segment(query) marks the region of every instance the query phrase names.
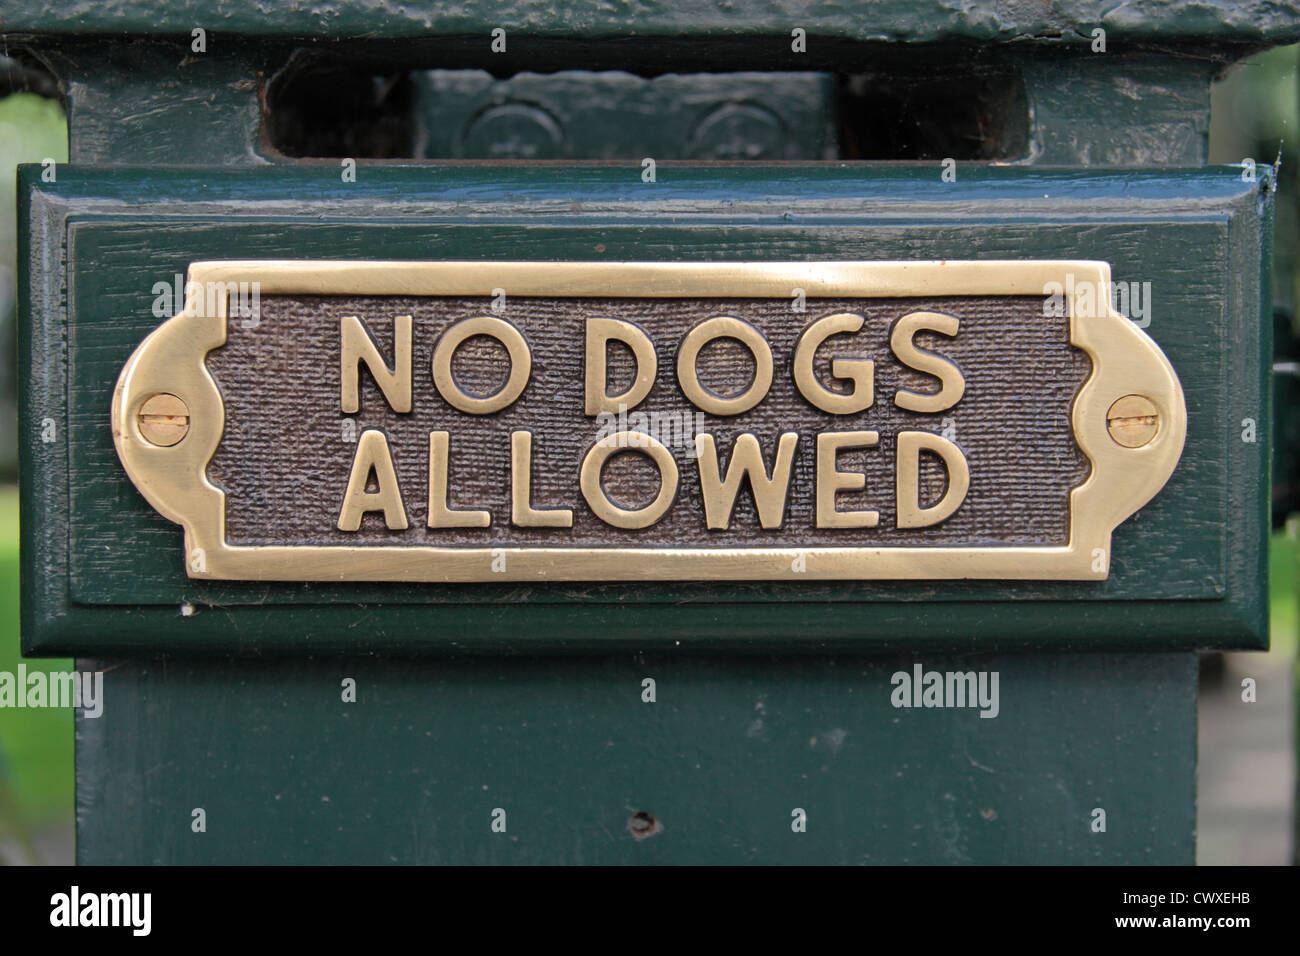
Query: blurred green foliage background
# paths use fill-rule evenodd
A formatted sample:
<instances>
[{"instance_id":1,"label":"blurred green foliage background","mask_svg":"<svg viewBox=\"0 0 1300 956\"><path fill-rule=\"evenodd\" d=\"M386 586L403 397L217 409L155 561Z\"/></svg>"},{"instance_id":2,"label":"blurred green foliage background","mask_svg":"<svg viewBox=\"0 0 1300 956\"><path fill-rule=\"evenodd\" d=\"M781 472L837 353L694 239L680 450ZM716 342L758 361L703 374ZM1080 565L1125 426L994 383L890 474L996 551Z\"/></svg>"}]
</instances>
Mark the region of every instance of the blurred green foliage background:
<instances>
[{"instance_id":1,"label":"blurred green foliage background","mask_svg":"<svg viewBox=\"0 0 1300 956\"><path fill-rule=\"evenodd\" d=\"M67 160L67 132L63 110L57 102L27 91L0 99L0 231L0 352L0 463L0 489L0 670L15 673L20 659L19 634L18 493L14 481L17 469L15 323L16 274L15 181L17 163ZM0 708L0 862L38 862L49 856L38 851L34 834L53 831L70 832L73 822L73 715L70 709ZM71 661L42 660L28 662L29 667L49 671L71 668Z\"/></svg>"}]
</instances>

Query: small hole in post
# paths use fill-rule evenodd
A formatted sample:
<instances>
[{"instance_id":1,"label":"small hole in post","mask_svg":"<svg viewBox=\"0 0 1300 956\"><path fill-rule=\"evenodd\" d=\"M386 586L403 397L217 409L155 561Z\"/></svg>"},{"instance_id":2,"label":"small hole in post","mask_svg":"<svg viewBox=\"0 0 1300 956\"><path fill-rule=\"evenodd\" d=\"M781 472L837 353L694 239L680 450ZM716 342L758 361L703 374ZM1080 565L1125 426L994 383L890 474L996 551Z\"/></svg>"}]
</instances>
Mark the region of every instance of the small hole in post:
<instances>
[{"instance_id":1,"label":"small hole in post","mask_svg":"<svg viewBox=\"0 0 1300 956\"><path fill-rule=\"evenodd\" d=\"M636 840L641 840L659 833L663 828L661 823L652 815L643 811L633 814L628 823L628 829Z\"/></svg>"}]
</instances>

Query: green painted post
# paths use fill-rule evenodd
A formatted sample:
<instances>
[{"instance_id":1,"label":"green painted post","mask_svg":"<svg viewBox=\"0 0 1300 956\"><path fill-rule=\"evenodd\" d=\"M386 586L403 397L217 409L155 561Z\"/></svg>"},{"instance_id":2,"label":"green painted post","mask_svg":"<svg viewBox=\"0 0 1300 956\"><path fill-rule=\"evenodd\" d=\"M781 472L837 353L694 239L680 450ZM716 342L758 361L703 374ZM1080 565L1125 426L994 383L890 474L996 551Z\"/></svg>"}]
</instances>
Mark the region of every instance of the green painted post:
<instances>
[{"instance_id":1,"label":"green painted post","mask_svg":"<svg viewBox=\"0 0 1300 956\"><path fill-rule=\"evenodd\" d=\"M81 862L1008 862L1189 863L1194 860L1197 648L1264 644L1266 584L1270 185L1267 168L1251 183L1235 169L1204 167L1210 79L1228 62L1259 47L1300 38L1300 14L1251 1L1180 13L1152 0L1113 10L1080 0L1014 23L988 5L892 3L730 8L705 23L670 4L630 22L588 2L546 14L500 7L488 21L457 6L432 19L345 2L327 18L305 7L248 19L194 0L159 9L131 2L76 18L66 3L0 17L16 46L48 65L67 90L73 164L46 184L30 169L21 178L24 639L28 654L76 653L79 668L107 672L104 716L77 718L78 857ZM1116 279L1157 289L1149 332L1175 364L1189 399L1189 445L1168 489L1117 532L1112 578L1098 585L1005 582L547 587L220 584L185 577L178 530L147 507L118 468L106 422L109 397L120 366L153 326L153 287L201 257L588 259L598 244L609 259L1098 258L1116 263ZM896 139L919 151L920 164L674 166L691 141L674 131L653 194L644 191L636 154L607 166L361 162L356 183L340 181L339 158L291 161L264 94L308 65L385 73L486 68L516 98L531 95L523 71L622 69L635 75L756 70L868 75L861 98L935 78L991 74L988 122L1008 127L997 168L964 161L947 184L923 128L951 129L957 118L908 114L923 131ZM997 675L997 706L934 710L895 707L897 678L917 668ZM819 113L795 142L803 156L823 152L850 125ZM601 150L601 130L564 131L572 161ZM439 160L483 152L452 135L425 139ZM756 115L780 112L780 82L755 85ZM466 110L440 106L434 82L422 123ZM1260 440L1243 443L1237 421L1255 419ZM638 81L629 97L667 109ZM205 52L194 52L191 31L207 23ZM40 440L45 419L58 423L59 441ZM508 34L505 53L490 51L496 28ZM815 109L833 99L815 80ZM324 54L309 41L343 40Z\"/></svg>"}]
</instances>

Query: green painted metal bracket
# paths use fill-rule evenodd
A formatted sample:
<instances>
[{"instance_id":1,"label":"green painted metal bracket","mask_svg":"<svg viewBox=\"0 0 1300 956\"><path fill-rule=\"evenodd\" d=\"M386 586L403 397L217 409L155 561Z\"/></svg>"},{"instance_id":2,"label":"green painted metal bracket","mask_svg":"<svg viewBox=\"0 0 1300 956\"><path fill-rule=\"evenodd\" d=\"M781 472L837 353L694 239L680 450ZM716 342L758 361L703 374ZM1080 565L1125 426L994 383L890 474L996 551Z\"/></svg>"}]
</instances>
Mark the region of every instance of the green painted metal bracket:
<instances>
[{"instance_id":1,"label":"green painted metal bracket","mask_svg":"<svg viewBox=\"0 0 1300 956\"><path fill-rule=\"evenodd\" d=\"M679 158L701 160L815 160L836 158L835 77L824 73L673 74L646 79L623 72L566 71L547 75L528 73L500 81L485 71L425 71L414 74L418 155L431 159L526 160Z\"/></svg>"},{"instance_id":2,"label":"green painted metal bracket","mask_svg":"<svg viewBox=\"0 0 1300 956\"><path fill-rule=\"evenodd\" d=\"M1188 37L1275 44L1300 39L1300 12L1286 5L1259 0L1241 0L1189 6L1158 0L1137 0L1119 6L1099 0L1060 0L1049 5L1004 4L991 1L955 4L938 0L878 0L865 9L861 3L841 0L819 4L814 17L800 0L768 0L740 5L715 5L708 9L674 0L643 4L635 13L594 0L580 0L560 5L538 0L511 0L486 8L449 2L403 3L398 0L348 0L330 5L229 6L208 0L179 0L161 7L146 0L131 0L105 5L86 0L56 0L34 7L16 0L0 3L0 23L9 31L29 33L188 34L196 27L232 34L342 39L351 37L417 39L432 36L488 36L498 27L530 37L567 36L590 38L635 35L650 38L689 35L780 36L801 25L820 37L919 43L951 38L980 43L1090 42L1092 29L1100 27L1119 37L1158 43Z\"/></svg>"}]
</instances>

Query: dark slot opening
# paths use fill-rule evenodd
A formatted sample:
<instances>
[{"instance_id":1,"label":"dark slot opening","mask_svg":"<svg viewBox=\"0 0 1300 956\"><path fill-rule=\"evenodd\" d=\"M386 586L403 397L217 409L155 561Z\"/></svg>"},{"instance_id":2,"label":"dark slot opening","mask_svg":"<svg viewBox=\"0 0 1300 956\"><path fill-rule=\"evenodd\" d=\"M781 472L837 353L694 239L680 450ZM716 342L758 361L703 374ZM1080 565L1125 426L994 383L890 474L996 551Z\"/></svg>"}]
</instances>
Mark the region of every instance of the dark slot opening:
<instances>
[{"instance_id":1,"label":"dark slot opening","mask_svg":"<svg viewBox=\"0 0 1300 956\"><path fill-rule=\"evenodd\" d=\"M268 89L264 132L272 148L288 157L414 158L414 110L412 74L375 75L347 70L333 64L318 64L293 71L280 82L273 82Z\"/></svg>"},{"instance_id":2,"label":"dark slot opening","mask_svg":"<svg viewBox=\"0 0 1300 956\"><path fill-rule=\"evenodd\" d=\"M25 51L16 49L0 54L0 99L15 93L32 93L49 99L62 100L62 95L57 80L33 57Z\"/></svg>"},{"instance_id":3,"label":"dark slot opening","mask_svg":"<svg viewBox=\"0 0 1300 956\"><path fill-rule=\"evenodd\" d=\"M892 77L860 74L841 78L839 104L840 158L870 160L1009 160L1021 158L1028 152L1028 107L1021 76L1007 72L995 72L984 75Z\"/></svg>"}]
</instances>

